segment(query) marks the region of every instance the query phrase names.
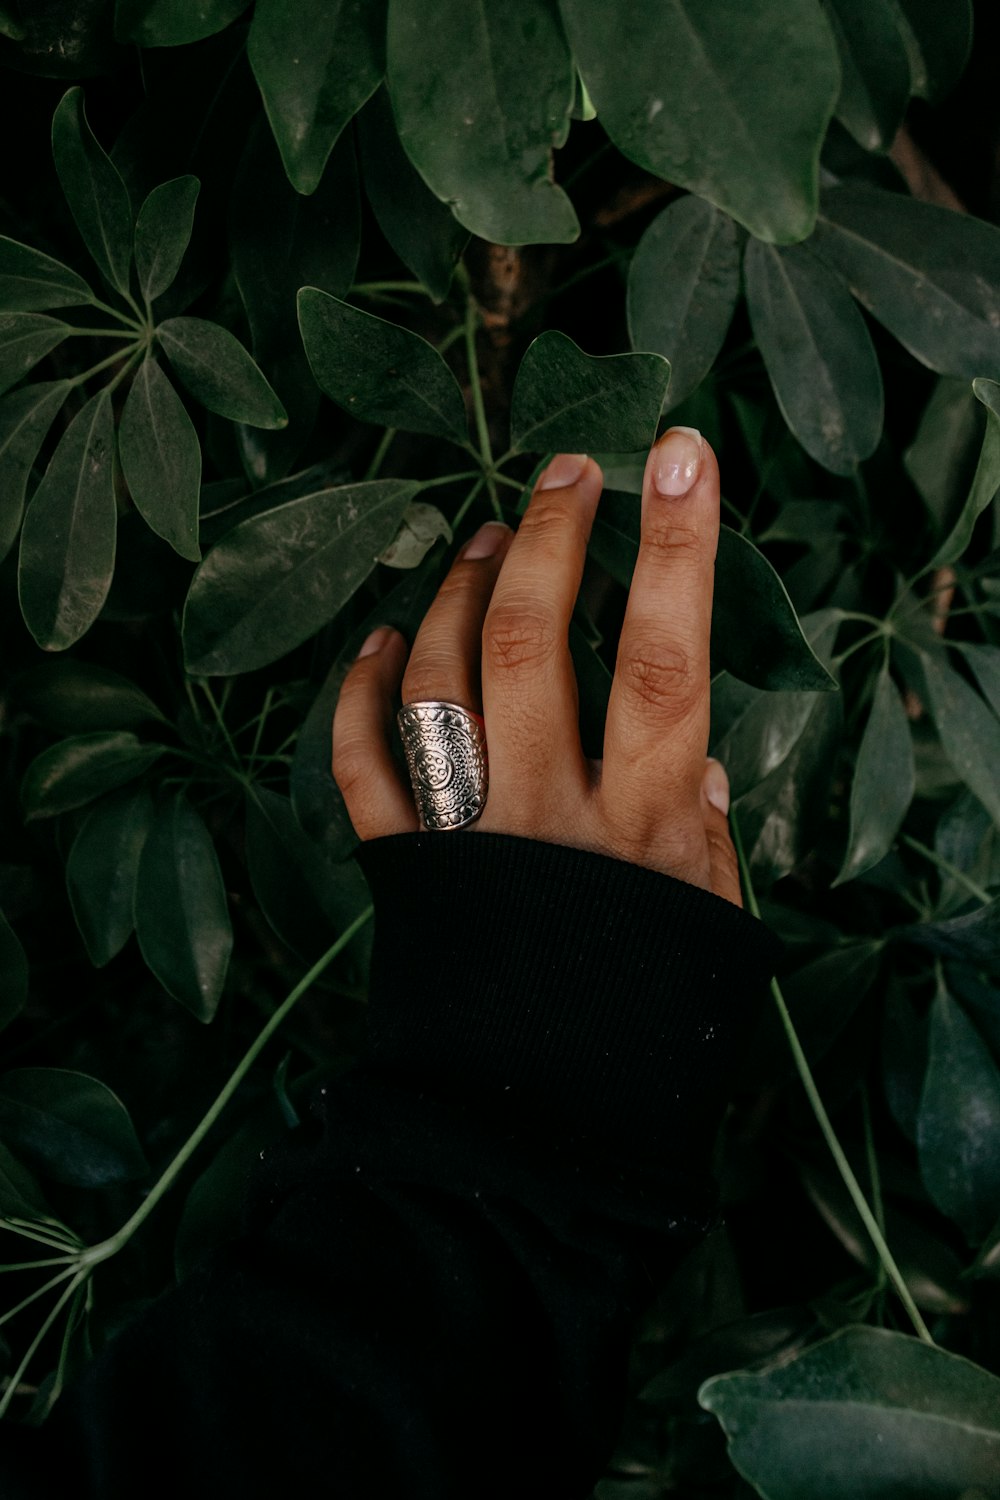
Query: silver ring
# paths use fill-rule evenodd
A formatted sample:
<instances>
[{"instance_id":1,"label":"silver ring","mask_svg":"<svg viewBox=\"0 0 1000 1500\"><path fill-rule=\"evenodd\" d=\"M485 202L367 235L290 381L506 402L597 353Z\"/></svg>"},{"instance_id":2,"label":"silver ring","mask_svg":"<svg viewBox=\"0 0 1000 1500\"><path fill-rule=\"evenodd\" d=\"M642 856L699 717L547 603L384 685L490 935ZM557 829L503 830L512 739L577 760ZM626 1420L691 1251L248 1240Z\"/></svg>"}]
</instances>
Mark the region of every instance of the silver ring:
<instances>
[{"instance_id":1,"label":"silver ring","mask_svg":"<svg viewBox=\"0 0 1000 1500\"><path fill-rule=\"evenodd\" d=\"M482 720L458 704L433 700L404 704L396 717L405 752L416 804L422 827L428 830L444 830L464 827L479 817L485 806L488 789L488 766L485 734Z\"/></svg>"}]
</instances>

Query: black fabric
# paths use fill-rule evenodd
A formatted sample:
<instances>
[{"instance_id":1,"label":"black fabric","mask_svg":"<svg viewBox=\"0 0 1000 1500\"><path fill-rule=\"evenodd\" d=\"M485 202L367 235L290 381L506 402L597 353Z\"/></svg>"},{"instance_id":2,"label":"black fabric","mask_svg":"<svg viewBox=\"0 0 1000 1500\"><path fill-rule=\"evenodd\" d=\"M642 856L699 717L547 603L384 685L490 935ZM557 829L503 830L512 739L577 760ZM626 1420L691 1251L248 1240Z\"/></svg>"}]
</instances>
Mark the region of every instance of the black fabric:
<instances>
[{"instance_id":1,"label":"black fabric","mask_svg":"<svg viewBox=\"0 0 1000 1500\"><path fill-rule=\"evenodd\" d=\"M608 1457L620 1419L630 1328L650 1292L650 1267L663 1271L708 1228L713 1210L705 1157L724 1103L727 1065L747 1028L774 957L774 942L759 923L713 896L613 859L503 835L415 834L369 842L357 852L376 904L369 1056L359 1069L318 1089L308 1122L263 1156L249 1186L244 1228L233 1245L127 1326L65 1394L40 1432L6 1428L0 1443L0 1496L20 1500L71 1492L81 1500L114 1500L155 1492L259 1498L299 1494L440 1500L588 1496Z\"/></svg>"}]
</instances>

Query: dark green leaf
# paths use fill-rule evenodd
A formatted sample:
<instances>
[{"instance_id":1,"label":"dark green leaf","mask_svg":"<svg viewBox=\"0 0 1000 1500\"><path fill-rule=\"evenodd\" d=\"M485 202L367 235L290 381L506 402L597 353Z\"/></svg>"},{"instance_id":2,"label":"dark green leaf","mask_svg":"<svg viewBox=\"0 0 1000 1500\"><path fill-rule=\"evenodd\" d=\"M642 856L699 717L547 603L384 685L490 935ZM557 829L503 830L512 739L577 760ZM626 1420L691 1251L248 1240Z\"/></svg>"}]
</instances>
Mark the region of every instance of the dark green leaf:
<instances>
[{"instance_id":1,"label":"dark green leaf","mask_svg":"<svg viewBox=\"0 0 1000 1500\"><path fill-rule=\"evenodd\" d=\"M0 34L14 41L21 41L25 35L24 27L5 3L0 8Z\"/></svg>"},{"instance_id":2,"label":"dark green leaf","mask_svg":"<svg viewBox=\"0 0 1000 1500\"><path fill-rule=\"evenodd\" d=\"M11 1070L0 1081L0 1128L4 1139L33 1170L58 1182L86 1188L102 1187L144 1176L149 1169L130 1118L122 1102L106 1085L82 1073L55 1068L31 1068Z\"/></svg>"},{"instance_id":3,"label":"dark green leaf","mask_svg":"<svg viewBox=\"0 0 1000 1500\"><path fill-rule=\"evenodd\" d=\"M463 396L456 379L440 355L421 337L312 287L303 287L298 296L299 322L308 359L319 387L349 412L366 421L439 436L460 444L467 442L467 419Z\"/></svg>"},{"instance_id":4,"label":"dark green leaf","mask_svg":"<svg viewBox=\"0 0 1000 1500\"><path fill-rule=\"evenodd\" d=\"M719 1419L730 1441L729 1455L737 1470L770 1500L872 1500L904 1500L958 1500L963 1494L996 1497L1000 1449L1000 1379L968 1361L905 1335L867 1327L848 1327L788 1362L763 1374L734 1373L713 1378L699 1391L699 1401Z\"/></svg>"},{"instance_id":5,"label":"dark green leaf","mask_svg":"<svg viewBox=\"0 0 1000 1500\"><path fill-rule=\"evenodd\" d=\"M1000 230L970 216L893 193L865 187L842 186L826 193L811 247L845 279L855 297L921 362L940 373L973 378L1000 365Z\"/></svg>"},{"instance_id":6,"label":"dark green leaf","mask_svg":"<svg viewBox=\"0 0 1000 1500\"><path fill-rule=\"evenodd\" d=\"M811 1065L821 1060L829 1051L874 983L884 943L880 938L868 941L844 943L827 951L781 979L782 989L796 1032ZM741 1076L768 1084L784 1083L795 1076L796 1066L776 1008L769 1005L762 1013L749 1048L741 1064Z\"/></svg>"},{"instance_id":7,"label":"dark green leaf","mask_svg":"<svg viewBox=\"0 0 1000 1500\"><path fill-rule=\"evenodd\" d=\"M872 706L860 745L851 794L849 841L843 864L834 884L839 884L857 877L877 864L888 852L910 805L915 787L914 754L908 718L900 696L887 668L883 665L876 682Z\"/></svg>"},{"instance_id":8,"label":"dark green leaf","mask_svg":"<svg viewBox=\"0 0 1000 1500\"><path fill-rule=\"evenodd\" d=\"M165 990L203 1022L211 1021L222 993L233 942L225 890L214 845L202 818L182 793L178 793L158 810L141 852L135 896L135 929L144 960Z\"/></svg>"},{"instance_id":9,"label":"dark green leaf","mask_svg":"<svg viewBox=\"0 0 1000 1500\"><path fill-rule=\"evenodd\" d=\"M627 305L630 339L634 349L658 352L670 360L670 381L667 394L667 407L675 407L697 387L709 371L723 343L739 296L740 280L738 235L732 220L703 199L689 195L669 205L649 226L639 243L629 268Z\"/></svg>"},{"instance_id":10,"label":"dark green leaf","mask_svg":"<svg viewBox=\"0 0 1000 1500\"><path fill-rule=\"evenodd\" d=\"M285 0L257 0L250 32L248 54L289 179L299 193L311 194L319 185L327 159L340 133L381 82L385 66L385 0L300 0L290 7ZM440 36L438 18L429 30Z\"/></svg>"},{"instance_id":11,"label":"dark green leaf","mask_svg":"<svg viewBox=\"0 0 1000 1500\"><path fill-rule=\"evenodd\" d=\"M116 522L114 483L114 434L111 397L105 389L86 402L63 434L25 514L20 550L18 584L22 614L32 634L42 649L60 650L70 646L89 629L105 601L114 569Z\"/></svg>"},{"instance_id":12,"label":"dark green leaf","mask_svg":"<svg viewBox=\"0 0 1000 1500\"><path fill-rule=\"evenodd\" d=\"M865 323L843 283L807 250L797 246L780 250L751 239L744 262L748 306L752 327L786 423L811 456L834 473L849 475L874 451L882 431L883 395L879 363Z\"/></svg>"},{"instance_id":13,"label":"dark green leaf","mask_svg":"<svg viewBox=\"0 0 1000 1500\"><path fill-rule=\"evenodd\" d=\"M243 0L200 0L193 6L189 0L116 0L115 19L115 34L119 41L131 41L142 47L173 47L201 40L222 30L237 18L246 7Z\"/></svg>"},{"instance_id":14,"label":"dark green leaf","mask_svg":"<svg viewBox=\"0 0 1000 1500\"><path fill-rule=\"evenodd\" d=\"M26 311L78 305L93 302L93 291L78 274L42 252L0 235L0 309Z\"/></svg>"},{"instance_id":15,"label":"dark green leaf","mask_svg":"<svg viewBox=\"0 0 1000 1500\"><path fill-rule=\"evenodd\" d=\"M905 467L935 522L937 534L947 532L956 519L972 483L986 422L983 405L979 403L969 382L948 377L940 377L924 410L914 439L903 455Z\"/></svg>"},{"instance_id":16,"label":"dark green leaf","mask_svg":"<svg viewBox=\"0 0 1000 1500\"><path fill-rule=\"evenodd\" d=\"M46 727L64 734L78 734L98 730L129 729L150 721L165 722L163 714L141 689L119 674L98 666L67 657L41 662L18 676L11 687L23 708Z\"/></svg>"},{"instance_id":17,"label":"dark green leaf","mask_svg":"<svg viewBox=\"0 0 1000 1500\"><path fill-rule=\"evenodd\" d=\"M929 567L938 568L957 561L965 551L971 541L976 521L995 497L1000 486L1000 384L992 380L978 378L973 381L972 388L975 396L986 410L986 423L978 463L967 498L950 533L930 562Z\"/></svg>"},{"instance_id":18,"label":"dark green leaf","mask_svg":"<svg viewBox=\"0 0 1000 1500\"><path fill-rule=\"evenodd\" d=\"M834 30L840 54L842 79L836 115L861 147L868 151L888 151L903 120L910 96L910 67L893 0L826 0L825 10Z\"/></svg>"},{"instance_id":19,"label":"dark green leaf","mask_svg":"<svg viewBox=\"0 0 1000 1500\"><path fill-rule=\"evenodd\" d=\"M185 606L183 633L188 670L201 676L248 671L277 659L311 636L338 612L373 570L378 555L392 538L418 486L403 480L382 480L330 489L295 500L243 522L225 535L197 570Z\"/></svg>"},{"instance_id":20,"label":"dark green leaf","mask_svg":"<svg viewBox=\"0 0 1000 1500\"><path fill-rule=\"evenodd\" d=\"M970 54L973 35L973 0L950 0L947 5L940 4L940 0L895 0L910 61L913 92L924 99L937 100L950 92L963 73Z\"/></svg>"},{"instance_id":21,"label":"dark green leaf","mask_svg":"<svg viewBox=\"0 0 1000 1500\"><path fill-rule=\"evenodd\" d=\"M957 959L1000 977L1000 896L966 914L948 919L920 924L905 929L905 936L910 940L945 956Z\"/></svg>"},{"instance_id":22,"label":"dark green leaf","mask_svg":"<svg viewBox=\"0 0 1000 1500\"><path fill-rule=\"evenodd\" d=\"M0 400L0 561L5 557L16 539L21 523L28 480L42 444L56 414L71 389L70 381L56 381L31 385Z\"/></svg>"},{"instance_id":23,"label":"dark green leaf","mask_svg":"<svg viewBox=\"0 0 1000 1500\"><path fill-rule=\"evenodd\" d=\"M119 293L128 293L132 242L132 214L127 191L118 171L93 135L85 116L82 88L69 89L55 111L52 127L53 156L62 188L82 238L102 275Z\"/></svg>"},{"instance_id":24,"label":"dark green leaf","mask_svg":"<svg viewBox=\"0 0 1000 1500\"><path fill-rule=\"evenodd\" d=\"M810 233L816 214L819 153L840 87L836 42L819 7L801 0L763 0L751 7L734 5L731 0L701 0L696 8L677 0L631 0L627 14L599 0L563 0L562 7L575 57L606 131L622 152L649 171L709 199L766 241L798 241Z\"/></svg>"},{"instance_id":25,"label":"dark green leaf","mask_svg":"<svg viewBox=\"0 0 1000 1500\"><path fill-rule=\"evenodd\" d=\"M73 912L92 964L102 968L121 950L133 930L135 894L140 855L153 822L153 801L145 787L104 798L88 813L72 845L66 865L67 888Z\"/></svg>"},{"instance_id":26,"label":"dark green leaf","mask_svg":"<svg viewBox=\"0 0 1000 1500\"><path fill-rule=\"evenodd\" d=\"M452 540L451 527L441 511L434 506L420 501L414 501L407 507L395 536L386 548L379 554L378 561L389 567L405 570L417 567L439 538L444 538L448 545Z\"/></svg>"},{"instance_id":27,"label":"dark green leaf","mask_svg":"<svg viewBox=\"0 0 1000 1500\"><path fill-rule=\"evenodd\" d=\"M263 375L242 345L223 327L199 318L177 317L166 320L157 327L157 336L178 375L193 396L210 411L233 420L268 429L283 428L288 420L285 410Z\"/></svg>"},{"instance_id":28,"label":"dark green leaf","mask_svg":"<svg viewBox=\"0 0 1000 1500\"><path fill-rule=\"evenodd\" d=\"M0 395L14 386L42 359L63 341L69 331L68 325L58 320L36 313L0 313Z\"/></svg>"},{"instance_id":29,"label":"dark green leaf","mask_svg":"<svg viewBox=\"0 0 1000 1500\"><path fill-rule=\"evenodd\" d=\"M511 450L524 452L612 450L623 453L647 446L652 442L670 376L670 364L658 354L638 353L598 357L587 355L568 336L550 329L532 341L522 359L515 378L511 410Z\"/></svg>"},{"instance_id":30,"label":"dark green leaf","mask_svg":"<svg viewBox=\"0 0 1000 1500\"><path fill-rule=\"evenodd\" d=\"M27 819L53 816L81 806L139 776L165 752L162 746L141 743L134 734L126 731L79 734L51 746L33 760L25 775L21 791L21 799Z\"/></svg>"},{"instance_id":31,"label":"dark green leaf","mask_svg":"<svg viewBox=\"0 0 1000 1500\"><path fill-rule=\"evenodd\" d=\"M921 650L920 656L935 726L946 754L955 771L986 807L996 823L1000 826L1000 779L996 773L1000 763L1000 723L976 692L955 672L935 655Z\"/></svg>"},{"instance_id":32,"label":"dark green leaf","mask_svg":"<svg viewBox=\"0 0 1000 1500\"><path fill-rule=\"evenodd\" d=\"M182 402L154 357L147 355L137 371L126 400L119 425L119 453L123 473L135 506L154 532L165 539L183 557L197 562L201 558L198 536L201 471L201 450L196 430Z\"/></svg>"},{"instance_id":33,"label":"dark green leaf","mask_svg":"<svg viewBox=\"0 0 1000 1500\"><path fill-rule=\"evenodd\" d=\"M433 299L439 303L448 293L455 267L469 238L467 230L458 222L447 203L442 201L430 190L405 153L398 136L387 90L381 87L358 116L358 130L365 187L371 207L385 238L406 266L423 282Z\"/></svg>"},{"instance_id":34,"label":"dark green leaf","mask_svg":"<svg viewBox=\"0 0 1000 1500\"><path fill-rule=\"evenodd\" d=\"M196 203L200 187L198 179L190 175L184 175L163 183L152 190L143 203L137 218L134 237L135 262L141 290L146 300L153 301L172 285L190 240Z\"/></svg>"},{"instance_id":35,"label":"dark green leaf","mask_svg":"<svg viewBox=\"0 0 1000 1500\"><path fill-rule=\"evenodd\" d=\"M32 1176L11 1154L4 1145L0 1144L0 1216L53 1223L40 1189Z\"/></svg>"},{"instance_id":36,"label":"dark green leaf","mask_svg":"<svg viewBox=\"0 0 1000 1500\"><path fill-rule=\"evenodd\" d=\"M21 943L0 911L0 1029L6 1026L19 1014L27 1000L29 976L28 962Z\"/></svg>"},{"instance_id":37,"label":"dark green leaf","mask_svg":"<svg viewBox=\"0 0 1000 1500\"><path fill-rule=\"evenodd\" d=\"M1000 718L1000 647L989 645L960 642L954 642L956 646L969 664L978 682L980 689L996 715Z\"/></svg>"},{"instance_id":38,"label":"dark green leaf","mask_svg":"<svg viewBox=\"0 0 1000 1500\"><path fill-rule=\"evenodd\" d=\"M958 1224L971 1244L981 1243L1000 1213L1000 1152L996 1149L1000 1131L1000 1073L984 1041L956 1001L942 989L935 999L931 1014L930 1059L920 1106L917 1131L921 1174L929 1195L941 1212Z\"/></svg>"}]
</instances>

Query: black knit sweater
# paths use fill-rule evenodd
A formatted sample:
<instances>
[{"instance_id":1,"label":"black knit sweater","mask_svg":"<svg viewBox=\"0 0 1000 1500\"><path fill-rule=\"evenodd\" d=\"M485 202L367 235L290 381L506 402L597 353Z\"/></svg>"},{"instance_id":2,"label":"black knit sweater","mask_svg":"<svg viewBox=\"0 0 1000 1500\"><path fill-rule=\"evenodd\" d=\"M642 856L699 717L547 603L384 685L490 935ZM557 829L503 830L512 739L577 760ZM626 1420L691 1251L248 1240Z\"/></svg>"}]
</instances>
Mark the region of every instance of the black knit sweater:
<instances>
[{"instance_id":1,"label":"black knit sweater","mask_svg":"<svg viewBox=\"0 0 1000 1500\"><path fill-rule=\"evenodd\" d=\"M774 940L758 922L722 900L674 879L606 857L516 837L472 832L399 835L363 844L357 854L374 893L376 920L366 1062L315 1093L309 1121L264 1155L249 1184L242 1237L137 1318L104 1349L37 1432L8 1427L0 1436L0 1495L9 1500L72 1493L76 1500L134 1500L152 1493L268 1500L295 1495L436 1500L588 1496L610 1453L620 1419L630 1330L650 1291L648 1264L666 1267L706 1230L714 1210L707 1165L731 1070L774 960Z\"/></svg>"}]
</instances>

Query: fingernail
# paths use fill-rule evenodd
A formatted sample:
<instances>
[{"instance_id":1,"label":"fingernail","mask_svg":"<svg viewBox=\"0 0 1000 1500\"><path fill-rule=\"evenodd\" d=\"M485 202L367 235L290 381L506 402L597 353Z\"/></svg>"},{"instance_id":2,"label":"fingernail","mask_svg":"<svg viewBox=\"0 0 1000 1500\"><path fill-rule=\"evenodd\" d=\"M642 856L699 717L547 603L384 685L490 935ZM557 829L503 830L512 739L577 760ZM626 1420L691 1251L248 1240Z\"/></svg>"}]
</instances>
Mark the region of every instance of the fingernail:
<instances>
[{"instance_id":1,"label":"fingernail","mask_svg":"<svg viewBox=\"0 0 1000 1500\"><path fill-rule=\"evenodd\" d=\"M704 788L706 797L709 803L725 815L728 815L730 804L730 788L728 776L722 764L714 758L708 758L704 775Z\"/></svg>"},{"instance_id":2,"label":"fingernail","mask_svg":"<svg viewBox=\"0 0 1000 1500\"><path fill-rule=\"evenodd\" d=\"M536 490L544 490L567 487L575 483L581 477L587 461L587 454L567 454L557 454L542 473L535 486Z\"/></svg>"},{"instance_id":3,"label":"fingernail","mask_svg":"<svg viewBox=\"0 0 1000 1500\"><path fill-rule=\"evenodd\" d=\"M391 632L391 627L381 626L371 632L362 645L357 656L356 661L375 653L383 647Z\"/></svg>"},{"instance_id":4,"label":"fingernail","mask_svg":"<svg viewBox=\"0 0 1000 1500\"><path fill-rule=\"evenodd\" d=\"M500 522L488 522L483 525L466 545L461 554L462 560L476 560L491 557L497 553L510 533L510 528Z\"/></svg>"},{"instance_id":5,"label":"fingernail","mask_svg":"<svg viewBox=\"0 0 1000 1500\"><path fill-rule=\"evenodd\" d=\"M658 493L664 496L675 498L685 495L693 485L700 469L703 447L703 442L700 432L694 428L678 426L670 429L660 440L656 448L653 469L653 484Z\"/></svg>"}]
</instances>

